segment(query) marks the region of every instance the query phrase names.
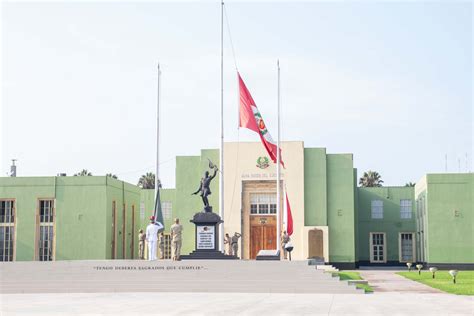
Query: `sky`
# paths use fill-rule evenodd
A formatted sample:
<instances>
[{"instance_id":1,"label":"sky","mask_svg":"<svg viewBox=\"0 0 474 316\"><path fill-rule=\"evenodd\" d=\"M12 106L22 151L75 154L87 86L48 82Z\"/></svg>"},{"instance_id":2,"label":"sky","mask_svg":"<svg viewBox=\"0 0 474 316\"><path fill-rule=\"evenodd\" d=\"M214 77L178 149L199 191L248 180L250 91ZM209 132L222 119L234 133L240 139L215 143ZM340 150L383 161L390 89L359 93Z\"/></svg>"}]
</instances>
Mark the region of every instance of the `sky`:
<instances>
[{"instance_id":1,"label":"sky","mask_svg":"<svg viewBox=\"0 0 474 316\"><path fill-rule=\"evenodd\" d=\"M403 185L407 182L416 182L426 173L444 172L447 164L447 172L472 171L473 152L472 55L473 6L471 2L380 2L268 2L254 3L229 1L225 4L227 17L224 38L224 117L225 141L259 141L253 132L237 128L238 94L236 66L242 76L275 139L277 131L277 59L281 65L282 139L304 141L305 147L326 147L328 153L352 153L359 176L366 170L379 171L386 185ZM13 158L18 159L18 176L52 176L63 172L71 175L85 168L95 175L114 173L121 179L133 183L145 172L154 171L156 144L157 63L162 68L160 148L160 173L164 187L174 187L175 160L176 155L199 155L201 148L218 148L220 140L220 4L216 2L55 2L1 2L1 136L0 141L1 175L6 176Z\"/></svg>"}]
</instances>

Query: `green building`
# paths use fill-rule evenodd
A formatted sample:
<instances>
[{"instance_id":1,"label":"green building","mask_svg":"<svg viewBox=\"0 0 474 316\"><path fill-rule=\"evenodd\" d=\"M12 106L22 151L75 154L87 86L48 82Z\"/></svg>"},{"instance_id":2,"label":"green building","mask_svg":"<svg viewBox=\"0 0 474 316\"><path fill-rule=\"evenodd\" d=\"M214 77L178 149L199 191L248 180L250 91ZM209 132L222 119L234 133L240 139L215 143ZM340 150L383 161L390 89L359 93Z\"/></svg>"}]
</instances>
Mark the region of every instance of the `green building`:
<instances>
[{"instance_id":1,"label":"green building","mask_svg":"<svg viewBox=\"0 0 474 316\"><path fill-rule=\"evenodd\" d=\"M473 212L474 174L428 174L413 187L385 187L365 188L357 187L358 178L352 155L327 153L325 148L305 148L303 142L284 142L282 146L285 167L282 171L281 188L288 195L293 219L293 232L291 239L294 246L292 257L296 260L312 259L332 264L340 268L354 268L360 265L403 265L407 262L423 262L428 266L474 268ZM20 177L16 178L0 178L0 260L5 261L19 260L133 259L138 257L138 231L145 228L154 207L154 190L141 190L137 186L106 177ZM269 159L260 143L226 143L224 149L224 232L232 234L237 231L242 234L239 244L239 258L253 260L260 249L274 249L280 246L276 226L276 167ZM214 149L205 149L197 156L180 156L176 158L176 188L160 190L165 228L165 259L170 257L170 239L167 232L174 218L180 218L184 228L182 254L195 250L194 225L189 222L193 214L202 210L201 198L190 195L197 189L202 173L208 169L209 160L219 164L219 151ZM209 199L214 212L219 212L219 174L211 185L212 194ZM288 221L282 209L280 222L284 231L287 227Z\"/></svg>"}]
</instances>

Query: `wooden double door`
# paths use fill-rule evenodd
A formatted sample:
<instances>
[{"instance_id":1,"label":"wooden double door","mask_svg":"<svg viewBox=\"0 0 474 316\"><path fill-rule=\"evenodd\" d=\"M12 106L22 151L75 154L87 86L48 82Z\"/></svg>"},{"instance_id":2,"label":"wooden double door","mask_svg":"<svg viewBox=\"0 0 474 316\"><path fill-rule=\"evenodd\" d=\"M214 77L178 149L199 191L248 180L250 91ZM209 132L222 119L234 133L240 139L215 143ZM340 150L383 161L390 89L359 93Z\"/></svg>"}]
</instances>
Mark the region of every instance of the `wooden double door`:
<instances>
[{"instance_id":1,"label":"wooden double door","mask_svg":"<svg viewBox=\"0 0 474 316\"><path fill-rule=\"evenodd\" d=\"M261 216L263 215L251 215L250 220L250 259L255 259L257 255L260 250L271 250L276 249L278 241L276 234L276 215Z\"/></svg>"}]
</instances>

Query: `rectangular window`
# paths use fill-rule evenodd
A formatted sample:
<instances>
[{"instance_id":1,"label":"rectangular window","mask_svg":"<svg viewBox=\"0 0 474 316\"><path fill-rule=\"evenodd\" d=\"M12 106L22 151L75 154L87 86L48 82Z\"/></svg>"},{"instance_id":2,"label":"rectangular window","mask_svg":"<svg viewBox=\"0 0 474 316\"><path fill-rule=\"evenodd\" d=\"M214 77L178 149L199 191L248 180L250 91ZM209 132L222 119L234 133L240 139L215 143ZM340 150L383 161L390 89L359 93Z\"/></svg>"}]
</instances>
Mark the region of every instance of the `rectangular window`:
<instances>
[{"instance_id":1,"label":"rectangular window","mask_svg":"<svg viewBox=\"0 0 474 316\"><path fill-rule=\"evenodd\" d=\"M250 214L256 214L254 215L263 214L276 214L277 209L276 200L276 194L266 193L260 193L258 194L250 194Z\"/></svg>"},{"instance_id":2,"label":"rectangular window","mask_svg":"<svg viewBox=\"0 0 474 316\"><path fill-rule=\"evenodd\" d=\"M0 203L0 261L13 261L14 243L15 217L14 200L2 200Z\"/></svg>"},{"instance_id":3,"label":"rectangular window","mask_svg":"<svg viewBox=\"0 0 474 316\"><path fill-rule=\"evenodd\" d=\"M377 263L384 263L385 261L385 250L384 246L385 242L385 233L370 233L370 262Z\"/></svg>"},{"instance_id":4,"label":"rectangular window","mask_svg":"<svg viewBox=\"0 0 474 316\"><path fill-rule=\"evenodd\" d=\"M52 261L53 259L54 218L54 200L39 200L39 234L38 257L39 261Z\"/></svg>"},{"instance_id":5,"label":"rectangular window","mask_svg":"<svg viewBox=\"0 0 474 316\"><path fill-rule=\"evenodd\" d=\"M371 203L371 218L374 219L383 219L383 201L381 200L372 200Z\"/></svg>"},{"instance_id":6,"label":"rectangular window","mask_svg":"<svg viewBox=\"0 0 474 316\"><path fill-rule=\"evenodd\" d=\"M408 199L404 199L400 200L400 215L401 219L411 219L412 217L412 201Z\"/></svg>"},{"instance_id":7,"label":"rectangular window","mask_svg":"<svg viewBox=\"0 0 474 316\"><path fill-rule=\"evenodd\" d=\"M166 220L170 220L172 217L172 202L168 201L162 201L162 205L163 219Z\"/></svg>"},{"instance_id":8,"label":"rectangular window","mask_svg":"<svg viewBox=\"0 0 474 316\"><path fill-rule=\"evenodd\" d=\"M414 233L400 233L400 262L413 262L414 258Z\"/></svg>"}]
</instances>

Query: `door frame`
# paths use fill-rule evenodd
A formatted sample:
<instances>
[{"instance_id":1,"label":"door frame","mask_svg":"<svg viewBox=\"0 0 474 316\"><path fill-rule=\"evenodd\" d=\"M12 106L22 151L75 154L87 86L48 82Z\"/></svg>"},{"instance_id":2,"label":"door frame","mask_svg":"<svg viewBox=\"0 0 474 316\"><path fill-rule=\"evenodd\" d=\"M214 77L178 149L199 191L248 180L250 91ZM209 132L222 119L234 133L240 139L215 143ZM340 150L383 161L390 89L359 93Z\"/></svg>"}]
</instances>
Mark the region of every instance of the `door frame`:
<instances>
[{"instance_id":1,"label":"door frame","mask_svg":"<svg viewBox=\"0 0 474 316\"><path fill-rule=\"evenodd\" d=\"M369 235L369 248L370 246L369 253L369 259L370 263L385 263L387 262L386 251L386 247L387 243L386 234L385 232L370 232ZM376 234L382 234L383 236L383 245L382 243L383 249L383 260L381 261L377 261L373 260L373 235Z\"/></svg>"},{"instance_id":2,"label":"door frame","mask_svg":"<svg viewBox=\"0 0 474 316\"><path fill-rule=\"evenodd\" d=\"M399 258L399 262L412 262L416 261L416 241L415 243L416 233L414 232L399 232L398 237L398 242ZM411 234L412 236L412 260L410 261L406 261L402 260L402 237L401 239L402 234Z\"/></svg>"}]
</instances>

